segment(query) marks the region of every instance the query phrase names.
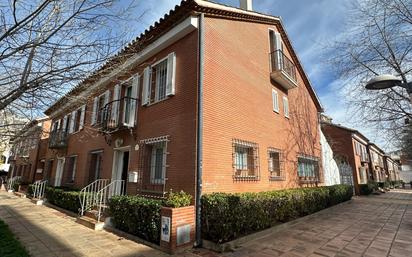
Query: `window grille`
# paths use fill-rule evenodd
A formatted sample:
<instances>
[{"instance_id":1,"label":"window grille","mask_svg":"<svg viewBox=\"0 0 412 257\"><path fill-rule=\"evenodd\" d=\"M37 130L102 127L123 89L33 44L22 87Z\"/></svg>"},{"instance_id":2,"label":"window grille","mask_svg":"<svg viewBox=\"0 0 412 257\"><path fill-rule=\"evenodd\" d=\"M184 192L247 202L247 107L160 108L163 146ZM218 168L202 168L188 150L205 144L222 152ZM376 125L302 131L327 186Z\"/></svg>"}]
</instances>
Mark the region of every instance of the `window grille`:
<instances>
[{"instance_id":1,"label":"window grille","mask_svg":"<svg viewBox=\"0 0 412 257\"><path fill-rule=\"evenodd\" d=\"M269 179L272 180L283 180L285 179L284 168L284 158L283 153L280 149L272 148L268 148L268 159Z\"/></svg>"},{"instance_id":2,"label":"window grille","mask_svg":"<svg viewBox=\"0 0 412 257\"><path fill-rule=\"evenodd\" d=\"M299 156L298 159L298 175L300 180L305 181L312 181L317 182L320 180L319 175L319 163L318 158L314 157L306 156Z\"/></svg>"},{"instance_id":3,"label":"window grille","mask_svg":"<svg viewBox=\"0 0 412 257\"><path fill-rule=\"evenodd\" d=\"M233 139L232 144L232 151L234 179L239 180L259 180L259 162L258 145L255 143L237 139Z\"/></svg>"},{"instance_id":4,"label":"window grille","mask_svg":"<svg viewBox=\"0 0 412 257\"><path fill-rule=\"evenodd\" d=\"M166 59L152 67L152 83L153 87L155 90L155 97L154 95L155 102L160 101L166 98L166 94L167 74L167 59Z\"/></svg>"}]
</instances>

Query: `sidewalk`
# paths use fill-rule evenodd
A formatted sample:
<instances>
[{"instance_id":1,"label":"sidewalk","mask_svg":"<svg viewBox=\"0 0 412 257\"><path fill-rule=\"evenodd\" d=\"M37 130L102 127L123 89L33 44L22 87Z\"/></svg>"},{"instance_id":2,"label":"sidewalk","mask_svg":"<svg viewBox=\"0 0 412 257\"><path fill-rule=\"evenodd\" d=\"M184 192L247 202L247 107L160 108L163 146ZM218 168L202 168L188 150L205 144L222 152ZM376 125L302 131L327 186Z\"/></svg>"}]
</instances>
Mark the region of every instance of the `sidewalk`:
<instances>
[{"instance_id":1,"label":"sidewalk","mask_svg":"<svg viewBox=\"0 0 412 257\"><path fill-rule=\"evenodd\" d=\"M91 256L147 257L170 256L162 252L149 247L117 236L111 233L104 231L94 231L83 226L75 222L75 219L51 208L43 206L36 206L27 199L19 198L4 191L0 191L0 219L9 225L10 229L26 248L33 257L37 256L42 257L57 256L61 257L84 256Z\"/></svg>"}]
</instances>

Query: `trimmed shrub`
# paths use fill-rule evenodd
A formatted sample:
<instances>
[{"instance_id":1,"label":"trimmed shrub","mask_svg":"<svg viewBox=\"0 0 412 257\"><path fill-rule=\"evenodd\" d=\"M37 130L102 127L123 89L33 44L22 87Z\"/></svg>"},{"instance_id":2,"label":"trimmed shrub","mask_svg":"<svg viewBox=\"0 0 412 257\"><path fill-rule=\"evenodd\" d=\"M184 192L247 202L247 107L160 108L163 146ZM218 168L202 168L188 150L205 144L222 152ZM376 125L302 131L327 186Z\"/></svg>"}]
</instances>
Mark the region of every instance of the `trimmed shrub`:
<instances>
[{"instance_id":1,"label":"trimmed shrub","mask_svg":"<svg viewBox=\"0 0 412 257\"><path fill-rule=\"evenodd\" d=\"M116 228L144 239L150 242L158 244L160 241L161 217L160 213L162 205L162 200L150 199L139 196L113 196L109 202L109 212L113 219L113 222Z\"/></svg>"},{"instance_id":2,"label":"trimmed shrub","mask_svg":"<svg viewBox=\"0 0 412 257\"><path fill-rule=\"evenodd\" d=\"M70 211L77 213L81 207L79 198L80 192L78 191L65 191L70 189L66 189L54 187L46 187L45 191L45 195L47 199L47 201L57 206Z\"/></svg>"},{"instance_id":3,"label":"trimmed shrub","mask_svg":"<svg viewBox=\"0 0 412 257\"><path fill-rule=\"evenodd\" d=\"M171 191L168 195L163 204L163 206L167 207L176 208L185 207L190 205L191 204L192 196L189 194L182 191L176 193Z\"/></svg>"},{"instance_id":4,"label":"trimmed shrub","mask_svg":"<svg viewBox=\"0 0 412 257\"><path fill-rule=\"evenodd\" d=\"M27 194L28 196L32 197L34 194L34 186L35 185L32 184L28 185Z\"/></svg>"},{"instance_id":5,"label":"trimmed shrub","mask_svg":"<svg viewBox=\"0 0 412 257\"><path fill-rule=\"evenodd\" d=\"M214 193L202 196L202 233L204 238L217 243L223 243L270 227L278 223L287 221L316 212L335 204L346 201L351 199L353 191L352 187L347 185L336 185L334 186L311 188L305 188L253 193L240 193L236 194L220 193Z\"/></svg>"},{"instance_id":6,"label":"trimmed shrub","mask_svg":"<svg viewBox=\"0 0 412 257\"><path fill-rule=\"evenodd\" d=\"M359 187L360 195L368 195L372 193L376 190L378 189L378 184L375 182L370 181L366 184L360 184Z\"/></svg>"}]
</instances>

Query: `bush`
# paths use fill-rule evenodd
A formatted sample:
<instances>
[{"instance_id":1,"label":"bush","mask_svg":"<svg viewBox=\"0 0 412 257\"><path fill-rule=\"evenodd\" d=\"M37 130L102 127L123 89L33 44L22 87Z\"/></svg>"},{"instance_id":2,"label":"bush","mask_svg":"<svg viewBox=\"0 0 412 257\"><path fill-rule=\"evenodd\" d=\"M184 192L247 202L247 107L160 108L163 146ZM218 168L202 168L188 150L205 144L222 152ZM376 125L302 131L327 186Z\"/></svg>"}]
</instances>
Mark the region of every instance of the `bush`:
<instances>
[{"instance_id":1,"label":"bush","mask_svg":"<svg viewBox=\"0 0 412 257\"><path fill-rule=\"evenodd\" d=\"M161 218L160 212L162 205L162 200L150 199L138 196L113 196L109 202L109 211L113 219L113 222L116 228L126 232L140 237L148 241L159 244L160 240Z\"/></svg>"},{"instance_id":2,"label":"bush","mask_svg":"<svg viewBox=\"0 0 412 257\"><path fill-rule=\"evenodd\" d=\"M57 206L70 211L77 213L81 207L79 198L80 192L78 191L65 191L69 189L66 189L54 187L46 187L45 191L45 195L47 199L47 201Z\"/></svg>"},{"instance_id":3,"label":"bush","mask_svg":"<svg viewBox=\"0 0 412 257\"><path fill-rule=\"evenodd\" d=\"M28 185L27 194L28 196L32 197L34 194L34 186L35 185L32 184Z\"/></svg>"},{"instance_id":4,"label":"bush","mask_svg":"<svg viewBox=\"0 0 412 257\"><path fill-rule=\"evenodd\" d=\"M175 193L171 191L168 195L163 204L163 206L167 207L176 208L185 207L190 205L191 204L192 196L189 194L182 191Z\"/></svg>"},{"instance_id":5,"label":"bush","mask_svg":"<svg viewBox=\"0 0 412 257\"><path fill-rule=\"evenodd\" d=\"M270 227L280 222L284 222L290 220L319 211L332 205L351 199L353 191L352 187L347 185L334 185L334 186L311 188L306 188L254 193L229 194L225 193L214 193L202 196L202 233L204 238L217 243L223 243Z\"/></svg>"},{"instance_id":6,"label":"bush","mask_svg":"<svg viewBox=\"0 0 412 257\"><path fill-rule=\"evenodd\" d=\"M359 187L360 195L368 195L372 193L376 190L378 189L378 184L376 182L372 182L370 181L366 184L360 184Z\"/></svg>"},{"instance_id":7,"label":"bush","mask_svg":"<svg viewBox=\"0 0 412 257\"><path fill-rule=\"evenodd\" d=\"M13 188L14 192L18 192L20 184L20 182L17 182L13 184Z\"/></svg>"}]
</instances>

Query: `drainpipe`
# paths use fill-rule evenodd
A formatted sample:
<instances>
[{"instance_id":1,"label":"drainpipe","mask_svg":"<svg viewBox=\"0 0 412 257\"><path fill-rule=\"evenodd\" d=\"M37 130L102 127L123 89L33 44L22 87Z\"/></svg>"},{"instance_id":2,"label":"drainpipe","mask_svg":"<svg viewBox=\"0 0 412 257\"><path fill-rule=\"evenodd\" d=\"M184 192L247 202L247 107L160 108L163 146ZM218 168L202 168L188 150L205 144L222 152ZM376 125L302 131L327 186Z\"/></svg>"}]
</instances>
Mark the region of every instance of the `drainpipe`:
<instances>
[{"instance_id":1,"label":"drainpipe","mask_svg":"<svg viewBox=\"0 0 412 257\"><path fill-rule=\"evenodd\" d=\"M202 184L202 166L203 158L202 160L203 134L203 90L204 56L204 15L202 12L199 16L198 25L198 79L197 102L198 100L197 109L197 152L196 157L197 155L196 165L197 163L196 172L197 172L196 177L197 181L196 186L196 239L195 246L197 247L201 246L202 242L201 235L201 206Z\"/></svg>"}]
</instances>

